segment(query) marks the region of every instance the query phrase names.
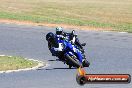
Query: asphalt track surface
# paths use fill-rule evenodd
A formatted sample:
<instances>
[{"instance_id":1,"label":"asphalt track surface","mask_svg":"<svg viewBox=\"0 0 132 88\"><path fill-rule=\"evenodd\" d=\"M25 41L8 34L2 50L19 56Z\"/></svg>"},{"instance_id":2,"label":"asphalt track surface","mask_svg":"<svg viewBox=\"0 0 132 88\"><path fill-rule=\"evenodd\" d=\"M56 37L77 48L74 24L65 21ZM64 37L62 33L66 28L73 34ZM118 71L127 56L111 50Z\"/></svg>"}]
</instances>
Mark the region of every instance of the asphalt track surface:
<instances>
[{"instance_id":1,"label":"asphalt track surface","mask_svg":"<svg viewBox=\"0 0 132 88\"><path fill-rule=\"evenodd\" d=\"M7 24L1 23L0 26L0 54L10 55L15 56L21 56L29 58L32 58L43 61L47 61L50 65L50 66L46 68L42 68L38 70L27 71L11 73L4 74L4 73L0 74L0 88L132 88L132 84L87 84L83 86L78 85L76 82L76 76L77 70L75 69L68 69L68 66L63 64L63 63L58 61L54 61L57 57L52 57L47 47L47 43L45 39L45 35L49 32L54 32L56 31L52 28L45 27L39 26L29 26L23 25ZM122 33L108 32L86 31L76 31L81 42L86 42L87 44L85 47L86 55L87 59L91 62L91 64L89 68L85 68L88 74L89 73L101 73L99 74L108 73L115 73L113 74L123 73L132 75L132 34ZM67 31L72 31L70 30L64 30Z\"/></svg>"}]
</instances>

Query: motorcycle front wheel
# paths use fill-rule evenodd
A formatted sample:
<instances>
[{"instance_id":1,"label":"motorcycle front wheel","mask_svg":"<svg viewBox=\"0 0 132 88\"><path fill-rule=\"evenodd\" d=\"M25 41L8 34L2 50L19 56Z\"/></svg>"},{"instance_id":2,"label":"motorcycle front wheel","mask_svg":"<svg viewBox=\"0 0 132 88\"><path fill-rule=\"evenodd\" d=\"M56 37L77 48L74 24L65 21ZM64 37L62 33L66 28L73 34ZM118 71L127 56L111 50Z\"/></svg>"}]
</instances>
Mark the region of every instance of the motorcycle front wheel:
<instances>
[{"instance_id":1,"label":"motorcycle front wheel","mask_svg":"<svg viewBox=\"0 0 132 88\"><path fill-rule=\"evenodd\" d=\"M70 61L70 66L73 65L71 66L79 68L79 67L83 65L81 63L80 65L79 59L78 61L75 57L74 59L74 56L69 56L71 55L66 54L66 58L68 61L69 63Z\"/></svg>"}]
</instances>

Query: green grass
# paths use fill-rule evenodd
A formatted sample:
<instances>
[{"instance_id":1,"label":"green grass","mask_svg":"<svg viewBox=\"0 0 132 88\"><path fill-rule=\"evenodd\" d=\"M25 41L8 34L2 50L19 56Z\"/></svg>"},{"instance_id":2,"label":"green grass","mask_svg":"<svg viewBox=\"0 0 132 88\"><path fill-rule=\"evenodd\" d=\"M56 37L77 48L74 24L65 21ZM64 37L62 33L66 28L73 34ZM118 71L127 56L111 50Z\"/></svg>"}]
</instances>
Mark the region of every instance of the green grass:
<instances>
[{"instance_id":1,"label":"green grass","mask_svg":"<svg viewBox=\"0 0 132 88\"><path fill-rule=\"evenodd\" d=\"M23 59L25 58L19 57L14 57L4 56L0 56L0 71L13 70L21 69L34 67L35 66L39 63L34 61Z\"/></svg>"},{"instance_id":2,"label":"green grass","mask_svg":"<svg viewBox=\"0 0 132 88\"><path fill-rule=\"evenodd\" d=\"M31 21L37 23L48 23L67 24L81 26L95 27L108 28L112 28L113 30L120 31L125 31L132 32L132 0L1 0L0 7L0 18L5 19L11 19L23 21Z\"/></svg>"}]
</instances>

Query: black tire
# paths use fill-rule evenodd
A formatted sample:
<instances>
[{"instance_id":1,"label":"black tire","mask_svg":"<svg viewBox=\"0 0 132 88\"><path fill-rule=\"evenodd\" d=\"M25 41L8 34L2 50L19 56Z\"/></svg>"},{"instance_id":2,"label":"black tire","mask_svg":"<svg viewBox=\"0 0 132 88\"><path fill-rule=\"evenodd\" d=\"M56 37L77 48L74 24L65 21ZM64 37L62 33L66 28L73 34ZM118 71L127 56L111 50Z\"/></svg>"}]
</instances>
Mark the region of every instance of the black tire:
<instances>
[{"instance_id":1,"label":"black tire","mask_svg":"<svg viewBox=\"0 0 132 88\"><path fill-rule=\"evenodd\" d=\"M66 57L70 63L71 62L72 62L72 66L75 67L80 68L78 67L83 66L78 62L80 61L73 59L75 58L70 57L67 53Z\"/></svg>"},{"instance_id":2,"label":"black tire","mask_svg":"<svg viewBox=\"0 0 132 88\"><path fill-rule=\"evenodd\" d=\"M90 63L85 59L83 62L83 67L89 67Z\"/></svg>"}]
</instances>

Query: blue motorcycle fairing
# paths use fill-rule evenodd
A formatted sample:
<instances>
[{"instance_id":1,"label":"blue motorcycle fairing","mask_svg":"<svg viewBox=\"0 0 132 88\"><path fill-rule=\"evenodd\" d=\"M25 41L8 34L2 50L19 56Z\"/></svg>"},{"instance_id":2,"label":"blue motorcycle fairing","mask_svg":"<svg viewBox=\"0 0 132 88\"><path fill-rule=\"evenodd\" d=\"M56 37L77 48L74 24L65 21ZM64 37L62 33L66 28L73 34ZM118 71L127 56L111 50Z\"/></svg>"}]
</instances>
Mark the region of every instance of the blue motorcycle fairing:
<instances>
[{"instance_id":1,"label":"blue motorcycle fairing","mask_svg":"<svg viewBox=\"0 0 132 88\"><path fill-rule=\"evenodd\" d=\"M73 56L75 54L80 62L82 63L82 58L83 60L81 52L76 48L78 47L76 47L67 41L63 42L67 45L67 49L70 49L67 51L70 51L66 53L69 54L71 56Z\"/></svg>"},{"instance_id":2,"label":"blue motorcycle fairing","mask_svg":"<svg viewBox=\"0 0 132 88\"><path fill-rule=\"evenodd\" d=\"M66 52L65 55L67 54L71 56L76 55L78 60L80 61L81 64L82 62L83 56L82 55L80 51L79 52L79 48L78 50L76 46L71 44L69 41L65 39L61 39L61 37L57 37L56 35L56 39L58 43L62 43L64 46L64 51Z\"/></svg>"}]
</instances>

